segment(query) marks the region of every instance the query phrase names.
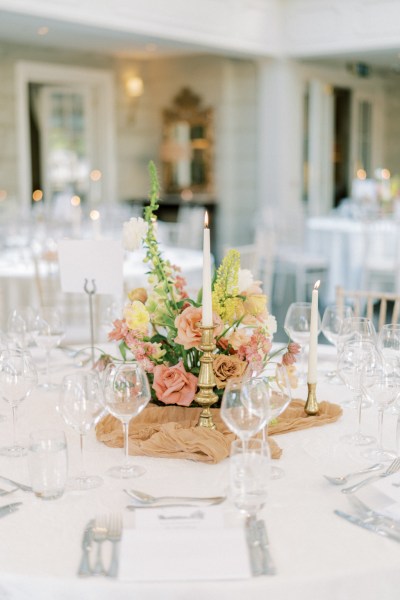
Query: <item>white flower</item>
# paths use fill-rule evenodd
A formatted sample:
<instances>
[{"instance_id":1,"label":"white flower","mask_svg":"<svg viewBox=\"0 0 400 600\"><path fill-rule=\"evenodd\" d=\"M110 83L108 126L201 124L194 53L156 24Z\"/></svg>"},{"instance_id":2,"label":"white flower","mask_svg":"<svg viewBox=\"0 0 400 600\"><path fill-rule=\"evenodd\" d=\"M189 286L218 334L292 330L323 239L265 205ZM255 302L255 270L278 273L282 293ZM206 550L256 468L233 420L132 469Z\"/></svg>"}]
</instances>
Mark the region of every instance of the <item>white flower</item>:
<instances>
[{"instance_id":1,"label":"white flower","mask_svg":"<svg viewBox=\"0 0 400 600\"><path fill-rule=\"evenodd\" d=\"M239 292L243 292L249 288L254 282L254 280L253 275L251 271L247 269L239 269L238 278L238 286Z\"/></svg>"},{"instance_id":2,"label":"white flower","mask_svg":"<svg viewBox=\"0 0 400 600\"><path fill-rule=\"evenodd\" d=\"M122 243L125 250L132 251L139 249L146 234L148 229L148 225L143 218L139 217L140 218L133 217L128 221L123 223Z\"/></svg>"}]
</instances>

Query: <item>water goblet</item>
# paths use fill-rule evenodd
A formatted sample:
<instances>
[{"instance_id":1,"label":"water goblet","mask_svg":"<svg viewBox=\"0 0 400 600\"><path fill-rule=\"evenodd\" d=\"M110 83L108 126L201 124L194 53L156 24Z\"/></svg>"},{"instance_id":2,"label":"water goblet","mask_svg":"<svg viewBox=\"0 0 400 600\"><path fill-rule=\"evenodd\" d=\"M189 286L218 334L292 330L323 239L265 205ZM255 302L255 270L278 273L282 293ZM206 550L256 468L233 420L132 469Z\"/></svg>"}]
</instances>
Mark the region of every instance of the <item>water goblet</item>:
<instances>
[{"instance_id":1,"label":"water goblet","mask_svg":"<svg viewBox=\"0 0 400 600\"><path fill-rule=\"evenodd\" d=\"M361 419L363 404L363 397L368 389L375 381L383 365L381 356L376 346L371 340L365 339L353 340L352 339L344 344L338 359L338 372L347 387L355 393L355 403L357 410L357 429L355 433L344 436L343 441L356 446L361 446L370 444L374 442L374 438L361 433Z\"/></svg>"},{"instance_id":2,"label":"water goblet","mask_svg":"<svg viewBox=\"0 0 400 600\"><path fill-rule=\"evenodd\" d=\"M20 309L14 309L9 315L7 323L7 333L8 337L15 347L19 347L23 349L27 349L32 340L32 330L34 318L35 317L33 309L29 307L27 307Z\"/></svg>"},{"instance_id":3,"label":"water goblet","mask_svg":"<svg viewBox=\"0 0 400 600\"><path fill-rule=\"evenodd\" d=\"M311 314L311 302L295 302L290 305L286 314L284 325L284 329L290 339L301 345L301 350L298 361L299 365L298 379L300 384L306 383L307 374L306 373L306 364L310 334ZM318 333L321 329L321 320L318 313Z\"/></svg>"},{"instance_id":4,"label":"water goblet","mask_svg":"<svg viewBox=\"0 0 400 600\"><path fill-rule=\"evenodd\" d=\"M365 458L381 462L390 461L396 458L396 453L383 448L383 443L382 439L383 433L383 424L384 414L386 410L400 399L400 377L389 374L383 369L377 371L376 377L371 383L367 392L371 400L378 410L378 428L377 447L366 450L363 454Z\"/></svg>"},{"instance_id":5,"label":"water goblet","mask_svg":"<svg viewBox=\"0 0 400 600\"><path fill-rule=\"evenodd\" d=\"M322 332L327 340L336 347L343 320L352 316L352 309L348 306L329 305L325 309L322 319L321 328ZM337 378L338 376L336 369L326 372L326 376L330 379Z\"/></svg>"},{"instance_id":6,"label":"water goblet","mask_svg":"<svg viewBox=\"0 0 400 600\"><path fill-rule=\"evenodd\" d=\"M225 423L243 442L244 450L249 439L262 430L268 421L269 417L269 393L268 388L263 378L254 377L249 379L241 378L233 378L229 379L225 388L221 403L221 417Z\"/></svg>"},{"instance_id":7,"label":"water goblet","mask_svg":"<svg viewBox=\"0 0 400 600\"><path fill-rule=\"evenodd\" d=\"M79 434L80 438L81 471L79 475L68 482L69 489L80 490L86 490L96 488L102 484L102 479L97 476L87 474L85 469L84 452L84 438L104 414L104 408L102 400L102 396L103 392L100 379L96 371L83 371L66 375L62 380L57 408L67 425L73 428Z\"/></svg>"},{"instance_id":8,"label":"water goblet","mask_svg":"<svg viewBox=\"0 0 400 600\"><path fill-rule=\"evenodd\" d=\"M111 476L124 479L142 475L146 471L141 467L130 463L129 458L129 424L132 418L138 415L144 409L151 399L151 394L146 372L136 363L124 363L118 366L110 365L106 368L103 381L104 389L104 397L103 395L104 406L108 412L122 422L124 434L124 450L125 458L124 463L120 466L111 468L107 473Z\"/></svg>"},{"instance_id":9,"label":"water goblet","mask_svg":"<svg viewBox=\"0 0 400 600\"><path fill-rule=\"evenodd\" d=\"M51 351L60 344L65 334L63 321L60 313L58 309L53 307L45 307L39 311L34 320L32 334L37 346L45 351L46 361L46 382L40 386L49 391L59 387L51 382L51 378L50 365Z\"/></svg>"},{"instance_id":10,"label":"water goblet","mask_svg":"<svg viewBox=\"0 0 400 600\"><path fill-rule=\"evenodd\" d=\"M37 385L38 378L36 368L29 352L16 349L11 349L2 351L0 358L0 393L3 399L10 405L12 410L13 432L13 445L0 448L0 454L9 457L19 457L27 454L27 448L22 445L17 443L17 436L16 432L17 424L17 409L20 403L30 395L33 390Z\"/></svg>"}]
</instances>

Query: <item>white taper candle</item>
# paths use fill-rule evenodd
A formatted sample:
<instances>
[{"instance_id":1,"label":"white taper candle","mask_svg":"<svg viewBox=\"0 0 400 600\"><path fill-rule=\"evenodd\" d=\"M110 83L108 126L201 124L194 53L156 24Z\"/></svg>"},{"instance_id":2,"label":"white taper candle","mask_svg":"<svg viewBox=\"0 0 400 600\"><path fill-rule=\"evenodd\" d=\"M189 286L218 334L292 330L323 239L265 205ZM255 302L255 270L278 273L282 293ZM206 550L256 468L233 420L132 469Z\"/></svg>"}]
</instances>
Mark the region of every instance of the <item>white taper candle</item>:
<instances>
[{"instance_id":1,"label":"white taper candle","mask_svg":"<svg viewBox=\"0 0 400 600\"><path fill-rule=\"evenodd\" d=\"M208 214L206 210L204 222L203 243L203 277L202 300L202 326L213 326L212 305L211 276L211 264L210 241L210 231L208 225Z\"/></svg>"},{"instance_id":2,"label":"white taper candle","mask_svg":"<svg viewBox=\"0 0 400 600\"><path fill-rule=\"evenodd\" d=\"M319 279L315 284L312 293L311 311L310 332L309 346L308 369L308 375L307 379L308 383L317 383L317 357L318 337L319 333L318 329L318 290L320 283Z\"/></svg>"}]
</instances>

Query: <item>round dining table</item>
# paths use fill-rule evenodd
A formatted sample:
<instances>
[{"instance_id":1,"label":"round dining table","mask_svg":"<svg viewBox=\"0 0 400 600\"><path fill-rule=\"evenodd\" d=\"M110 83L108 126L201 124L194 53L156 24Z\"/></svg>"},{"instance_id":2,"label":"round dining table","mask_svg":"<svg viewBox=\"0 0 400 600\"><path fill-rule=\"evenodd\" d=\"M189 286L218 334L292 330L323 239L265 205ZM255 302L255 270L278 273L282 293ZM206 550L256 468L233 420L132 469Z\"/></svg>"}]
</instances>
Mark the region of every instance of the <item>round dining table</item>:
<instances>
[{"instance_id":1,"label":"round dining table","mask_svg":"<svg viewBox=\"0 0 400 600\"><path fill-rule=\"evenodd\" d=\"M107 469L123 460L123 449L108 447L97 440L93 429L85 438L86 470L103 478L103 485L90 491L66 491L60 499L44 501L30 493L19 490L0 498L0 506L16 501L23 502L18 511L0 519L0 597L9 600L77 600L83 598L102 600L188 600L242 600L246 598L265 600L308 600L318 598L325 600L355 600L398 599L400 587L400 544L347 522L336 515L334 509L353 512L347 496L341 493L341 487L332 485L324 478L324 474L337 475L360 469L371 463L352 447L343 443L340 437L356 428L356 410L343 405L343 415L334 423L286 433L274 438L283 451L280 459L273 462L284 470L283 478L270 480L267 504L260 514L265 520L276 569L276 575L250 577L239 580L214 580L186 581L184 571L176 581L157 581L157 573L147 581L137 582L96 576L83 579L77 576L81 553L82 534L87 523L97 515L119 512L123 515L123 532L134 529L136 511L127 510L128 498L123 489L133 487L156 495L219 496L227 494L229 478L229 457L216 465L177 459L142 457L131 458L146 471L142 478L126 481L107 476ZM37 387L19 407L18 430L21 439L25 439L32 430L49 427L64 430L67 437L70 475L75 476L80 469L79 435L66 425L56 410L58 393ZM326 379L325 372L336 364L333 347L319 346L319 382L317 386L317 399L341 405L351 398L351 393L342 383ZM0 475L29 484L27 459L0 457ZM52 380L59 383L63 375L78 368L60 349L53 352ZM11 440L12 424L9 406L3 401L1 407L0 438L3 445ZM384 443L395 449L396 414L387 414L384 424ZM371 407L363 413L363 429L376 436L377 412ZM39 350L32 349L42 380L44 363ZM293 398L306 399L306 386L292 390ZM228 496L222 510L237 514ZM0 481L0 487L11 489L5 482ZM133 569L136 556L131 556Z\"/></svg>"}]
</instances>

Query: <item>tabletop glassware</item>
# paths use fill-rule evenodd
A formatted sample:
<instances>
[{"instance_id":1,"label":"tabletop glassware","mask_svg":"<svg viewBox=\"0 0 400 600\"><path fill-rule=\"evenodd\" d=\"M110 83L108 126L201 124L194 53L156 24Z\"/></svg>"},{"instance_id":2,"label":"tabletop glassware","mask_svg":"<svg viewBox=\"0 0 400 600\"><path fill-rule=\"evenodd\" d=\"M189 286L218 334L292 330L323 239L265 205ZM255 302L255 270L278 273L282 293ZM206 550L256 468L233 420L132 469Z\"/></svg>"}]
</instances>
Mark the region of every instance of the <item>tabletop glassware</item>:
<instances>
[{"instance_id":1,"label":"tabletop glassware","mask_svg":"<svg viewBox=\"0 0 400 600\"><path fill-rule=\"evenodd\" d=\"M384 414L387 409L400 400L400 377L389 374L383 369L378 370L375 378L371 382L367 392L378 411L378 429L377 446L366 450L363 454L365 458L380 462L390 461L397 457L396 452L384 449L383 444L383 424Z\"/></svg>"},{"instance_id":2,"label":"tabletop glassware","mask_svg":"<svg viewBox=\"0 0 400 600\"><path fill-rule=\"evenodd\" d=\"M284 365L269 363L261 374L265 380L269 390L269 405L270 415L267 423L263 430L263 440L267 442L268 438L268 426L281 415L291 402L292 398L290 380L287 369ZM270 470L270 479L281 479L284 475L284 470L280 467L271 465Z\"/></svg>"},{"instance_id":3,"label":"tabletop glassware","mask_svg":"<svg viewBox=\"0 0 400 600\"><path fill-rule=\"evenodd\" d=\"M363 404L363 396L366 395L366 390L373 385L382 370L383 365L382 358L375 344L370 339L362 339L350 340L343 345L338 359L338 372L347 387L355 393L355 403L357 410L357 429L355 433L349 434L343 437L343 441L352 445L361 446L370 444L375 441L373 437L365 435L361 433L361 420Z\"/></svg>"},{"instance_id":4,"label":"tabletop glassware","mask_svg":"<svg viewBox=\"0 0 400 600\"><path fill-rule=\"evenodd\" d=\"M400 376L400 324L386 324L381 329L378 336L378 347L383 357L385 364L385 368L387 372Z\"/></svg>"},{"instance_id":5,"label":"tabletop glassware","mask_svg":"<svg viewBox=\"0 0 400 600\"><path fill-rule=\"evenodd\" d=\"M3 350L0 356L0 395L11 407L12 411L13 433L13 445L0 448L0 454L9 457L19 457L27 454L27 449L24 445L17 443L17 409L20 403L28 397L37 385L38 379L36 368L29 352L17 349Z\"/></svg>"},{"instance_id":6,"label":"tabletop glassware","mask_svg":"<svg viewBox=\"0 0 400 600\"><path fill-rule=\"evenodd\" d=\"M109 365L106 369L103 378L104 393L103 398L104 406L109 413L121 421L123 427L124 437L124 452L125 458L124 463L120 466L113 467L107 472L111 476L124 479L126 478L137 477L145 473L145 469L131 463L129 459L129 424L132 418L138 415L144 409L151 399L151 394L148 380L145 371L136 363L124 363L120 365Z\"/></svg>"},{"instance_id":7,"label":"tabletop glassware","mask_svg":"<svg viewBox=\"0 0 400 600\"><path fill-rule=\"evenodd\" d=\"M243 440L238 439L233 442L231 446L230 459L230 494L233 504L243 513L248 516L254 516L265 504L267 498L269 475L270 456L268 443L260 439L252 439L245 444Z\"/></svg>"},{"instance_id":8,"label":"tabletop glassware","mask_svg":"<svg viewBox=\"0 0 400 600\"><path fill-rule=\"evenodd\" d=\"M51 351L60 344L65 334L64 323L60 311L54 307L44 307L38 311L34 319L32 333L34 339L38 347L45 351L46 363L46 382L40 386L48 390L58 389L58 386L52 383L50 367Z\"/></svg>"},{"instance_id":9,"label":"tabletop glassware","mask_svg":"<svg viewBox=\"0 0 400 600\"><path fill-rule=\"evenodd\" d=\"M7 335L11 342L15 347L19 347L26 350L33 340L32 335L33 324L35 316L34 311L31 307L25 307L12 310L7 321Z\"/></svg>"},{"instance_id":10,"label":"tabletop glassware","mask_svg":"<svg viewBox=\"0 0 400 600\"><path fill-rule=\"evenodd\" d=\"M353 314L351 306L346 306L328 305L325 309L322 319L321 328L322 332L327 340L336 347L338 340L341 327L344 319L351 317ZM338 376L336 369L326 372L326 376L331 379Z\"/></svg>"},{"instance_id":11,"label":"tabletop glassware","mask_svg":"<svg viewBox=\"0 0 400 600\"><path fill-rule=\"evenodd\" d=\"M67 481L68 464L67 445L64 432L59 430L46 429L31 432L29 439L28 465L32 488L35 495L43 500L52 500L60 498L64 493Z\"/></svg>"},{"instance_id":12,"label":"tabletop glassware","mask_svg":"<svg viewBox=\"0 0 400 600\"><path fill-rule=\"evenodd\" d=\"M310 335L311 313L311 302L295 302L290 305L286 314L284 325L284 329L290 339L301 345L301 351L298 357L298 376L299 384L305 384L307 379L307 372L306 365ZM318 335L321 330L321 319L318 313Z\"/></svg>"},{"instance_id":13,"label":"tabletop glassware","mask_svg":"<svg viewBox=\"0 0 400 600\"><path fill-rule=\"evenodd\" d=\"M88 433L98 422L104 413L104 408L102 399L103 391L100 379L97 372L93 371L80 371L78 372L69 374L64 377L61 384L57 409L67 425L71 427L79 434L80 438L81 471L79 475L69 480L68 485L69 489L80 490L86 490L95 488L101 485L103 481L99 476L90 475L86 473L84 455L84 438Z\"/></svg>"},{"instance_id":14,"label":"tabletop glassware","mask_svg":"<svg viewBox=\"0 0 400 600\"><path fill-rule=\"evenodd\" d=\"M242 441L245 448L250 438L262 430L269 420L269 391L264 379L260 377L252 378L233 378L229 379L224 391L221 403L221 417L230 430L234 432Z\"/></svg>"}]
</instances>

